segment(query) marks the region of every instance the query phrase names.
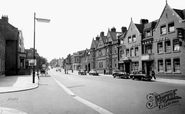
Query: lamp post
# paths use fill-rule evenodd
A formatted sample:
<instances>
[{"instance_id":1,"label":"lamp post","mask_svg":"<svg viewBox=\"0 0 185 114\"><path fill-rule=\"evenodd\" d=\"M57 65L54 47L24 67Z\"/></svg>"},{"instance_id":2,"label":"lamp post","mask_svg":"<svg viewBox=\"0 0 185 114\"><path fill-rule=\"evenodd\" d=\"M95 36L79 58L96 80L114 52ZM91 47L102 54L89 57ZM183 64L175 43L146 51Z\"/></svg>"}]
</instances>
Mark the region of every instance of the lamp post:
<instances>
[{"instance_id":1,"label":"lamp post","mask_svg":"<svg viewBox=\"0 0 185 114\"><path fill-rule=\"evenodd\" d=\"M33 44L33 57L34 61L33 70L33 83L35 83L35 70L36 62L35 49L35 34L36 24L36 20L40 22L50 23L49 22L51 21L49 19L37 18L36 17L36 13L34 13L34 37L33 41L34 39Z\"/></svg>"}]
</instances>

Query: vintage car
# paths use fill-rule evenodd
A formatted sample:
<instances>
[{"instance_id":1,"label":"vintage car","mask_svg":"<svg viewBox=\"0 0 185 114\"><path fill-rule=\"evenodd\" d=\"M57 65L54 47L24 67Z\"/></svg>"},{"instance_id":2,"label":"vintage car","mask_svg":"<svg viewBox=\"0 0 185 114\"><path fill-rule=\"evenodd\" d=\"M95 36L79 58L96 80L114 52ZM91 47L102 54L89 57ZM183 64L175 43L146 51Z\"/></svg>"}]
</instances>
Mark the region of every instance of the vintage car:
<instances>
[{"instance_id":1,"label":"vintage car","mask_svg":"<svg viewBox=\"0 0 185 114\"><path fill-rule=\"evenodd\" d=\"M149 80L149 82L152 78L153 77L147 74L143 71L133 71L130 75L130 79L131 77L134 81L134 79L145 80Z\"/></svg>"},{"instance_id":2,"label":"vintage car","mask_svg":"<svg viewBox=\"0 0 185 114\"><path fill-rule=\"evenodd\" d=\"M82 69L81 68L78 72L79 75L86 75L86 70Z\"/></svg>"},{"instance_id":3,"label":"vintage car","mask_svg":"<svg viewBox=\"0 0 185 114\"><path fill-rule=\"evenodd\" d=\"M89 75L91 75L96 76L94 75L98 76L100 74L96 71L98 70L93 69L89 71Z\"/></svg>"},{"instance_id":4,"label":"vintage car","mask_svg":"<svg viewBox=\"0 0 185 114\"><path fill-rule=\"evenodd\" d=\"M115 79L116 77L123 78L130 78L129 75L129 73L124 72L118 69L117 69L113 71L112 75Z\"/></svg>"}]
</instances>

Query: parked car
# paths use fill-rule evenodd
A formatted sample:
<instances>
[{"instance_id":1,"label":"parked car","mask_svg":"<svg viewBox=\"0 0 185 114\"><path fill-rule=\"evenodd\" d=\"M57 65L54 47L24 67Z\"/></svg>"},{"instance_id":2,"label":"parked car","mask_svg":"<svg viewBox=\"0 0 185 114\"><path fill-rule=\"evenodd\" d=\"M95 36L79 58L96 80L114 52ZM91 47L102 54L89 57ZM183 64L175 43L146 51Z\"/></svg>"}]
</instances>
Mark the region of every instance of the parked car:
<instances>
[{"instance_id":1,"label":"parked car","mask_svg":"<svg viewBox=\"0 0 185 114\"><path fill-rule=\"evenodd\" d=\"M78 72L79 75L86 75L86 70L82 69L81 68Z\"/></svg>"},{"instance_id":2,"label":"parked car","mask_svg":"<svg viewBox=\"0 0 185 114\"><path fill-rule=\"evenodd\" d=\"M89 75L94 75L98 76L100 74L97 72L98 71L93 69L89 71Z\"/></svg>"},{"instance_id":3,"label":"parked car","mask_svg":"<svg viewBox=\"0 0 185 114\"><path fill-rule=\"evenodd\" d=\"M149 82L152 78L152 75L151 77L148 73L147 75L144 71L133 71L130 75L130 79L131 77L134 81L134 79L145 80L149 80Z\"/></svg>"},{"instance_id":4,"label":"parked car","mask_svg":"<svg viewBox=\"0 0 185 114\"><path fill-rule=\"evenodd\" d=\"M117 69L113 71L112 75L115 79L116 77L123 78L130 78L129 75L129 73L124 72L118 69Z\"/></svg>"}]
</instances>

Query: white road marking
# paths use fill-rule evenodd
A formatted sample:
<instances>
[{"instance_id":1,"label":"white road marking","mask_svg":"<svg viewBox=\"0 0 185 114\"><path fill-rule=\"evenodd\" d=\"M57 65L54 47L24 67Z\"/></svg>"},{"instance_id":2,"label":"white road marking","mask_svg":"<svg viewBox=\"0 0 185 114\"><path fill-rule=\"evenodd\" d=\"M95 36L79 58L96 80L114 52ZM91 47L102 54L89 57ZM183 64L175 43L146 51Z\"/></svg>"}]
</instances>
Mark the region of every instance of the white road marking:
<instances>
[{"instance_id":1,"label":"white road marking","mask_svg":"<svg viewBox=\"0 0 185 114\"><path fill-rule=\"evenodd\" d=\"M71 91L67 88L61 83L53 77L51 76L59 85L59 86L63 88L66 93L67 93L75 99L82 103L95 110L101 114L113 114L113 113L101 107L86 100L76 95Z\"/></svg>"}]
</instances>

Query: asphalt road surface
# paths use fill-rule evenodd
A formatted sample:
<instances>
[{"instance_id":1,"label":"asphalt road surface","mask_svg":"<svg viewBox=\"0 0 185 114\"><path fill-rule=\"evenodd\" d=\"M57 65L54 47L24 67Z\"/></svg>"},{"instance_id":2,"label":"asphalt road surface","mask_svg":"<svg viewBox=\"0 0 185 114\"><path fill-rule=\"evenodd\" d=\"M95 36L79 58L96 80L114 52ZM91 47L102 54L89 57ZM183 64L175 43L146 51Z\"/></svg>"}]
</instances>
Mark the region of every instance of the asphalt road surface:
<instances>
[{"instance_id":1,"label":"asphalt road surface","mask_svg":"<svg viewBox=\"0 0 185 114\"><path fill-rule=\"evenodd\" d=\"M19 110L21 110L29 114L100 114L98 113L105 114L184 114L185 110L185 85L179 84L175 84L162 82L150 81L142 81L127 79L122 79L114 78L111 76L99 75L101 76L79 75L69 72L69 74L64 74L64 72L58 72L54 69L52 69L48 72L51 77L41 77L40 82L39 88L27 91L3 94L0 94L0 106L3 107L13 108Z\"/></svg>"}]
</instances>

